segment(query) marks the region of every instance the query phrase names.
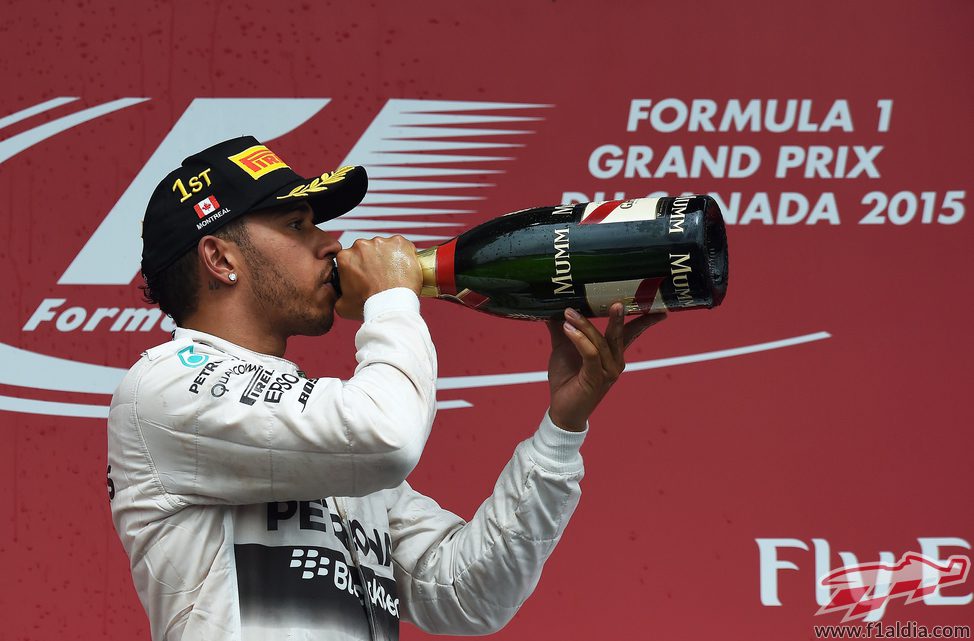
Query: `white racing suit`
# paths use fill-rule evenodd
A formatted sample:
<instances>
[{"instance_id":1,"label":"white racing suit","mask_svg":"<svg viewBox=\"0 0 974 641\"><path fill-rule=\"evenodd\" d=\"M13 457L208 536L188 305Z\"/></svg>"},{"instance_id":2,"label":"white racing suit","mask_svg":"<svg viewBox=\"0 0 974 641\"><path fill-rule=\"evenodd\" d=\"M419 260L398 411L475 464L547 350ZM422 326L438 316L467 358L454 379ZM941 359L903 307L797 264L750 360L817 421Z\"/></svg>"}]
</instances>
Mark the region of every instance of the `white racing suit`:
<instances>
[{"instance_id":1,"label":"white racing suit","mask_svg":"<svg viewBox=\"0 0 974 641\"><path fill-rule=\"evenodd\" d=\"M412 489L404 480L420 459L435 413L436 355L414 293L395 288L369 298L356 340L358 366L350 380L308 378L288 361L248 350L202 332L178 329L172 341L148 350L122 381L113 398L109 417L108 454L112 519L130 561L135 587L147 612L154 641L397 639L400 617L432 633L483 634L503 627L528 597L578 501L582 462L578 450L585 435L557 429L546 415L536 433L518 446L492 491L469 524Z\"/></svg>"}]
</instances>

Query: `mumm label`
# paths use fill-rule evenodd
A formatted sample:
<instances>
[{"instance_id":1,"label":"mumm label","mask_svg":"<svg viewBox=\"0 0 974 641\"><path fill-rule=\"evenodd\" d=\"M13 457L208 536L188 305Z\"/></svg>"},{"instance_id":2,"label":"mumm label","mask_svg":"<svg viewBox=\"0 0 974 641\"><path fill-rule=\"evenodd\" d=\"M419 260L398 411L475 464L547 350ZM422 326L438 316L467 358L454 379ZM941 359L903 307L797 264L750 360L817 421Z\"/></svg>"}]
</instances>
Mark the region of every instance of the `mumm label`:
<instances>
[{"instance_id":1,"label":"mumm label","mask_svg":"<svg viewBox=\"0 0 974 641\"><path fill-rule=\"evenodd\" d=\"M571 272L571 265L569 261L569 228L555 229L554 248L555 252L554 261L555 275L550 279L555 286L554 294L574 294Z\"/></svg>"}]
</instances>

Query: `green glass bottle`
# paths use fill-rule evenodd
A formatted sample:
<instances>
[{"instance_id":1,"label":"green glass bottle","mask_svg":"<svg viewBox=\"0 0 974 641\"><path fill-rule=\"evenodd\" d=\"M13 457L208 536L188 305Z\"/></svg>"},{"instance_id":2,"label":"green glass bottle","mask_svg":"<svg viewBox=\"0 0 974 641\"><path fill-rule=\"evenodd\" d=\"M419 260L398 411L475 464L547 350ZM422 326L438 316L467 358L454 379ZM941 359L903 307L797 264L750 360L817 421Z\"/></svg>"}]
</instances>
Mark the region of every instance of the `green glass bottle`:
<instances>
[{"instance_id":1,"label":"green glass bottle","mask_svg":"<svg viewBox=\"0 0 974 641\"><path fill-rule=\"evenodd\" d=\"M483 312L516 319L543 320L572 307L589 317L608 315L609 305L621 300L627 314L707 308L719 305L725 296L728 277L728 254L724 223L717 203L709 196L650 198L531 208L514 212L484 223L439 246L418 252L424 275L423 295L449 300Z\"/></svg>"}]
</instances>

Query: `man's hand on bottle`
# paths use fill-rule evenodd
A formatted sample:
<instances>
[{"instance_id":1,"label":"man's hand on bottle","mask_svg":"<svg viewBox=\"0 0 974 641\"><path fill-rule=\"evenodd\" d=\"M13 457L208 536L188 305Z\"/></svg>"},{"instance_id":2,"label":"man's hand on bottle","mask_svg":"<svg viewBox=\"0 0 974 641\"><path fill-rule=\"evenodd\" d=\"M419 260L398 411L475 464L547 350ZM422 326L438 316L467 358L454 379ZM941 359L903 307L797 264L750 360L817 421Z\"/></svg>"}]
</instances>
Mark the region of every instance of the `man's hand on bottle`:
<instances>
[{"instance_id":1,"label":"man's hand on bottle","mask_svg":"<svg viewBox=\"0 0 974 641\"><path fill-rule=\"evenodd\" d=\"M564 321L553 319L548 322L552 345L552 352L549 360L548 375L551 399L549 414L554 424L568 431L583 431L589 417L625 368L624 351L646 329L666 318L666 313L655 313L637 317L625 324L622 303L614 303L610 309L610 319L604 335L587 319L571 309L565 310Z\"/></svg>"},{"instance_id":2,"label":"man's hand on bottle","mask_svg":"<svg viewBox=\"0 0 974 641\"><path fill-rule=\"evenodd\" d=\"M417 258L415 246L402 236L397 235L389 238L358 239L350 248L340 251L336 256L340 277L342 293L335 306L336 313L345 319L362 320L364 304L369 297L379 292L397 287L409 288L419 295L422 284L422 271Z\"/></svg>"}]
</instances>

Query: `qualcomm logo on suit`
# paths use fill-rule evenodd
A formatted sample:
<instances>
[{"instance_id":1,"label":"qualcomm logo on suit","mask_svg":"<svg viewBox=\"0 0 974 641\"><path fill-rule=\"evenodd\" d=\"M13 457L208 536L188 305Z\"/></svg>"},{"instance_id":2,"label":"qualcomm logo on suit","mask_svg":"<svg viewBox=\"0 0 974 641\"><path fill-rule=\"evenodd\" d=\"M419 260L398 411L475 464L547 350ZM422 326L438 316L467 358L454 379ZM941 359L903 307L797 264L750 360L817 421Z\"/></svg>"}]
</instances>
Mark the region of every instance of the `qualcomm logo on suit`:
<instances>
[{"instance_id":1,"label":"qualcomm logo on suit","mask_svg":"<svg viewBox=\"0 0 974 641\"><path fill-rule=\"evenodd\" d=\"M337 234L345 247L358 238L399 232L417 244L432 244L449 239L463 231L457 223L437 220L437 216L478 213L475 204L498 176L511 150L523 144L512 142L532 133L524 125L544 119L540 114L552 105L522 103L389 99L339 165L366 165L370 175L370 190L362 204L352 212L321 226ZM300 128L329 104L330 98L200 98L193 100L58 279L58 287L129 285L138 273L141 253L140 234L141 216L149 196L161 176L199 149L245 132L267 143ZM0 343L0 384L28 389L110 395L126 370L43 354ZM43 297L24 317L21 332L55 329L58 333L172 331L171 321L154 308L88 307L64 296ZM144 103L149 98L121 98L60 117L0 140L0 164L41 142L103 116ZM107 417L107 406L49 401L0 394L0 410L62 416ZM825 331L771 342L706 353L628 364L628 372L774 349L830 337ZM545 381L545 371L442 378L437 382L440 390ZM0 129L77 101L75 97L59 97L0 118ZM463 400L441 401L440 409L471 406Z\"/></svg>"}]
</instances>

